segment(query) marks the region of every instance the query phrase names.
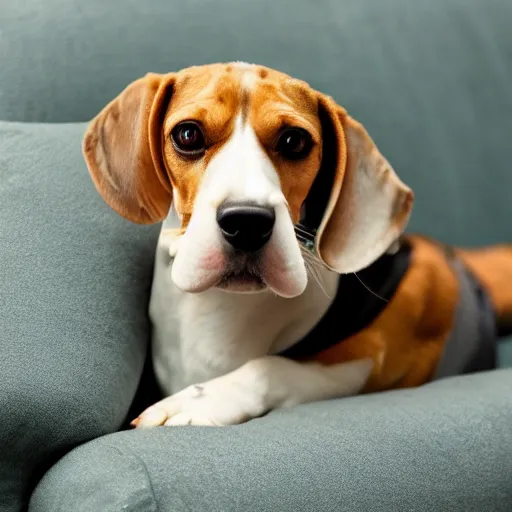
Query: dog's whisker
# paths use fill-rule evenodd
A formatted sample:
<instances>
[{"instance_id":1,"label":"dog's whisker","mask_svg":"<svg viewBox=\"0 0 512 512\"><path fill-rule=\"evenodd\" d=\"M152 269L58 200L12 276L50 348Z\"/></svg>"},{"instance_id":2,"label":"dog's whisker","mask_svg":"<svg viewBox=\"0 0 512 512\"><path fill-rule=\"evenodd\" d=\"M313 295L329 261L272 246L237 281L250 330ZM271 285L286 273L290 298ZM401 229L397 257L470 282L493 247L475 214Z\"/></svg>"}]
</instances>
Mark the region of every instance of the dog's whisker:
<instances>
[{"instance_id":1,"label":"dog's whisker","mask_svg":"<svg viewBox=\"0 0 512 512\"><path fill-rule=\"evenodd\" d=\"M357 274L356 272L353 272L354 275L364 288L370 293L377 298L381 300L386 303L388 302L388 300L379 295L366 285Z\"/></svg>"},{"instance_id":2,"label":"dog's whisker","mask_svg":"<svg viewBox=\"0 0 512 512\"><path fill-rule=\"evenodd\" d=\"M310 274L314 276L317 280L322 280L322 275L321 271L322 269L317 265L314 262L305 260L306 268L309 268L310 272Z\"/></svg>"},{"instance_id":3,"label":"dog's whisker","mask_svg":"<svg viewBox=\"0 0 512 512\"><path fill-rule=\"evenodd\" d=\"M322 281L320 271L323 268L327 268L324 262L305 247L301 247L300 249L305 262L306 268L309 274L316 282L319 286L323 292L328 298L332 299L327 293L321 281ZM353 273L355 277L368 292L377 298L387 303L389 301L375 292L363 282L356 272Z\"/></svg>"},{"instance_id":4,"label":"dog's whisker","mask_svg":"<svg viewBox=\"0 0 512 512\"><path fill-rule=\"evenodd\" d=\"M307 254L303 253L303 258L305 262L306 263L313 267L318 268L319 268L319 264Z\"/></svg>"},{"instance_id":5,"label":"dog's whisker","mask_svg":"<svg viewBox=\"0 0 512 512\"><path fill-rule=\"evenodd\" d=\"M299 225L295 225L294 228L296 232L300 233L308 238L314 239L313 238L315 237L315 233Z\"/></svg>"},{"instance_id":6,"label":"dog's whisker","mask_svg":"<svg viewBox=\"0 0 512 512\"><path fill-rule=\"evenodd\" d=\"M313 264L319 268L327 268L324 262L310 251L306 248L301 246L300 249L303 257Z\"/></svg>"},{"instance_id":7,"label":"dog's whisker","mask_svg":"<svg viewBox=\"0 0 512 512\"><path fill-rule=\"evenodd\" d=\"M305 249L311 252L314 250L315 238L315 231L304 227L297 223L294 227L296 237L300 243L301 249Z\"/></svg>"},{"instance_id":8,"label":"dog's whisker","mask_svg":"<svg viewBox=\"0 0 512 512\"><path fill-rule=\"evenodd\" d=\"M299 243L301 250L303 249L311 254L313 254L314 249L314 245L313 241L304 238L300 236L300 235L296 233L296 237Z\"/></svg>"},{"instance_id":9,"label":"dog's whisker","mask_svg":"<svg viewBox=\"0 0 512 512\"><path fill-rule=\"evenodd\" d=\"M332 300L332 298L326 291L321 281L322 281L321 277L319 273L319 269L314 266L311 261L306 260L305 258L305 263L306 269L308 273L315 281L318 285L321 290L325 295L328 299Z\"/></svg>"}]
</instances>

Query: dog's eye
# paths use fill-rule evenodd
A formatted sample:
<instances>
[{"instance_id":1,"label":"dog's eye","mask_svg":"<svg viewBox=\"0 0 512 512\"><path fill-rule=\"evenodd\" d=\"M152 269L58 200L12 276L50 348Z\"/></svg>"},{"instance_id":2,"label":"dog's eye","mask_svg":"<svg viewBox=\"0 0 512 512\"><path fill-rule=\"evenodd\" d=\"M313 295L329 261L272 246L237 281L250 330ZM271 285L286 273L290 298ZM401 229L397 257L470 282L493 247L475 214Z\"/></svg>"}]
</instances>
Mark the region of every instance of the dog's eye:
<instances>
[{"instance_id":1,"label":"dog's eye","mask_svg":"<svg viewBox=\"0 0 512 512\"><path fill-rule=\"evenodd\" d=\"M284 130L280 136L277 144L276 149L281 155L288 159L300 159L305 157L310 152L312 144L311 143L311 137L308 132L300 128L289 128Z\"/></svg>"},{"instance_id":2,"label":"dog's eye","mask_svg":"<svg viewBox=\"0 0 512 512\"><path fill-rule=\"evenodd\" d=\"M185 121L178 124L172 131L171 136L175 149L179 152L186 155L194 156L202 154L205 149L205 140L202 132L199 126L195 122L189 121Z\"/></svg>"}]
</instances>

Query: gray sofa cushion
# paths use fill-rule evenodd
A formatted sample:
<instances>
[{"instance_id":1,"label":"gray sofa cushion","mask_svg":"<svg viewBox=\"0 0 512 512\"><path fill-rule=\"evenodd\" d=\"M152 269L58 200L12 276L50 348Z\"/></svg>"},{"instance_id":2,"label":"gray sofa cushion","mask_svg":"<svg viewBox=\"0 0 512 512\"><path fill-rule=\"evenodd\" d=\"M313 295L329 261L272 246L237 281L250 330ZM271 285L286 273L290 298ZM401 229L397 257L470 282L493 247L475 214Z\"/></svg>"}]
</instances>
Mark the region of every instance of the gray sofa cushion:
<instances>
[{"instance_id":1,"label":"gray sofa cushion","mask_svg":"<svg viewBox=\"0 0 512 512\"><path fill-rule=\"evenodd\" d=\"M19 510L28 498L30 490L42 473L67 450L85 441L119 429L128 410L141 374L149 332L147 304L158 227L140 227L123 220L106 206L94 189L82 159L80 144L85 124L52 125L8 123L0 123L0 302L0 343L2 347L0 366L1 407L4 417L0 440L4 447L0 461L0 510ZM140 397L147 400L145 386Z\"/></svg>"},{"instance_id":2,"label":"gray sofa cushion","mask_svg":"<svg viewBox=\"0 0 512 512\"><path fill-rule=\"evenodd\" d=\"M45 475L31 501L31 512L63 512L172 511L231 512L270 511L361 512L392 511L509 512L512 508L512 429L512 408L510 400L512 369L443 380L415 389L313 404L275 412L246 424L229 428L169 427L113 434L82 446L66 456Z\"/></svg>"},{"instance_id":3,"label":"gray sofa cushion","mask_svg":"<svg viewBox=\"0 0 512 512\"><path fill-rule=\"evenodd\" d=\"M118 429L126 416L141 374L148 339L147 304L157 230L153 228L136 228L113 213L96 194L82 159L80 146L84 125L55 125L0 123L0 377L2 424L0 431L0 511L19 510L28 499L31 488L45 469L67 450L85 441Z\"/></svg>"}]
</instances>

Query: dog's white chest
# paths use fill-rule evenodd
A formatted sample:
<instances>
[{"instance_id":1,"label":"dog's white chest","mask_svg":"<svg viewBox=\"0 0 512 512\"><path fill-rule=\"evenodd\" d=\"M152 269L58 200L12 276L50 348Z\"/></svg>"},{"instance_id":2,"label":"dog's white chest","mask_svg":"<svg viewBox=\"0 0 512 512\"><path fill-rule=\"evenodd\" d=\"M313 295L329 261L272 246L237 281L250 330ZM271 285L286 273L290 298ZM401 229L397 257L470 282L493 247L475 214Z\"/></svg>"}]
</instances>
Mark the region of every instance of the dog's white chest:
<instances>
[{"instance_id":1,"label":"dog's white chest","mask_svg":"<svg viewBox=\"0 0 512 512\"><path fill-rule=\"evenodd\" d=\"M158 382L166 394L174 393L189 385L212 379L235 369L252 359L283 350L306 334L326 311L337 284L337 276L333 274L323 283L323 290L313 281L302 295L293 299L285 299L268 292L252 294L238 294L212 289L196 294L184 293L177 289L171 278L170 260L167 245L159 243L156 258L150 310L153 326L152 345L154 366Z\"/></svg>"}]
</instances>

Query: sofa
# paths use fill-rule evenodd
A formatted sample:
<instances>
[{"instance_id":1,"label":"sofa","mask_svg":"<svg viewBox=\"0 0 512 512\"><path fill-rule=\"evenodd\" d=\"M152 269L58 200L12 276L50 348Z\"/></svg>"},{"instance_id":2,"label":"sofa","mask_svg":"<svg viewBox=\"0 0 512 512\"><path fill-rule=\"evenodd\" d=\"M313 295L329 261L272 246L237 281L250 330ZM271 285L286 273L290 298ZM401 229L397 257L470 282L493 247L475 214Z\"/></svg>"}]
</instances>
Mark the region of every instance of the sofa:
<instances>
[{"instance_id":1,"label":"sofa","mask_svg":"<svg viewBox=\"0 0 512 512\"><path fill-rule=\"evenodd\" d=\"M81 155L81 139L88 120L131 81L149 71L164 72L207 62L241 60L267 65L301 78L332 96L364 125L403 180L415 190L416 204L408 231L419 231L447 242L472 246L512 240L512 91L512 2L502 0L192 0L185 2L157 0L29 0L0 3L0 384L2 423L0 430L0 510L46 512L183 511L446 511L483 512L512 511L512 342L499 345L499 369L441 380L417 388L315 403L276 411L244 424L225 428L184 427L131 430L127 422L159 396L149 361L150 326L147 311L158 226L135 226L117 216L97 195Z\"/></svg>"}]
</instances>

